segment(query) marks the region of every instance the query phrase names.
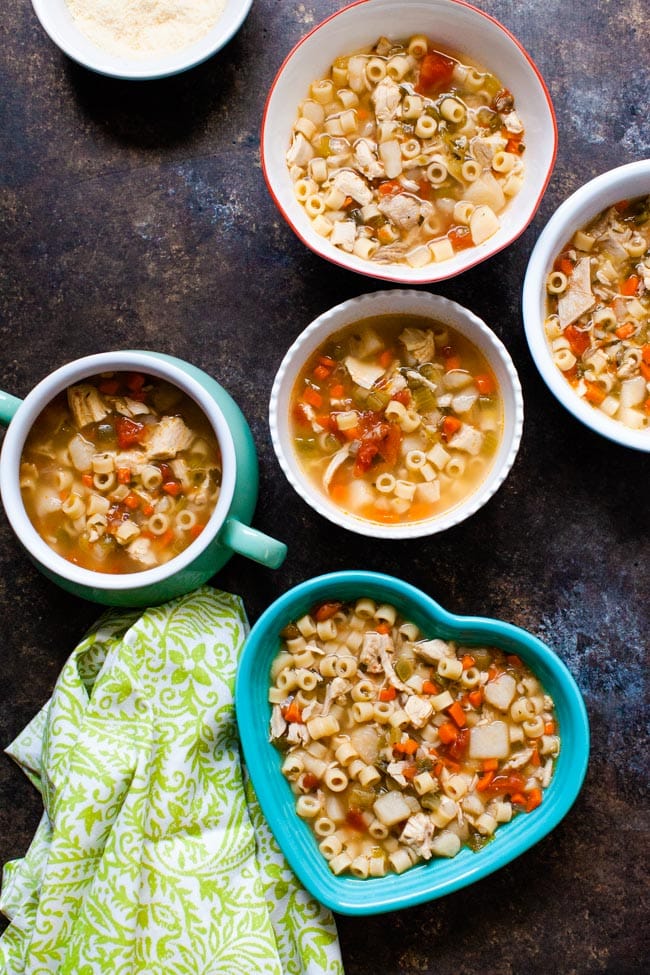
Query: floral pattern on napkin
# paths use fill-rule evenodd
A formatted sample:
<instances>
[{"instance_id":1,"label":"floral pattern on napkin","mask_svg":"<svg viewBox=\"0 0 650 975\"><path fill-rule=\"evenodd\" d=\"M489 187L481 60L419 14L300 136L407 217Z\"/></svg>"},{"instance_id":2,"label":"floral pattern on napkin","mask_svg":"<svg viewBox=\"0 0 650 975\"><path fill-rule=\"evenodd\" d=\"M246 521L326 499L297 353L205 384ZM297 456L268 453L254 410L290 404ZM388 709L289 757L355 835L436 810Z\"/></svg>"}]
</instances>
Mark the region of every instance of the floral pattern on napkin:
<instances>
[{"instance_id":1,"label":"floral pattern on napkin","mask_svg":"<svg viewBox=\"0 0 650 975\"><path fill-rule=\"evenodd\" d=\"M0 907L13 921L0 940L0 959L7 974L133 975L256 975L341 975L343 970L333 916L301 888L281 854L263 818L250 784L244 781L237 742L233 695L237 659L248 627L240 598L205 587L190 595L147 611L108 611L66 662L50 700L8 750L43 794L45 812L26 857L5 866Z\"/></svg>"}]
</instances>

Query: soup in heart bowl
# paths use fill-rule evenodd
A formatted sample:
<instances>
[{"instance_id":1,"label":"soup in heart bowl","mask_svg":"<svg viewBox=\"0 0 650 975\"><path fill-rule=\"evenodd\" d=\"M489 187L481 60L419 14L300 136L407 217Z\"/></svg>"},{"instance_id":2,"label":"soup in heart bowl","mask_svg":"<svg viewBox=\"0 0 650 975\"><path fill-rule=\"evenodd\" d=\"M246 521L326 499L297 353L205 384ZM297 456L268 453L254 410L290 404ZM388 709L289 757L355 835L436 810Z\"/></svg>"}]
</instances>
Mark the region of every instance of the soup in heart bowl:
<instances>
[{"instance_id":1,"label":"soup in heart bowl","mask_svg":"<svg viewBox=\"0 0 650 975\"><path fill-rule=\"evenodd\" d=\"M531 634L501 620L454 616L413 585L389 576L360 570L330 573L301 583L276 600L256 622L244 647L236 684L236 712L244 755L261 807L286 857L305 887L324 904L344 914L372 914L404 908L456 891L506 865L548 834L569 811L579 792L588 762L589 732L585 706L572 675L553 651Z\"/></svg>"}]
</instances>

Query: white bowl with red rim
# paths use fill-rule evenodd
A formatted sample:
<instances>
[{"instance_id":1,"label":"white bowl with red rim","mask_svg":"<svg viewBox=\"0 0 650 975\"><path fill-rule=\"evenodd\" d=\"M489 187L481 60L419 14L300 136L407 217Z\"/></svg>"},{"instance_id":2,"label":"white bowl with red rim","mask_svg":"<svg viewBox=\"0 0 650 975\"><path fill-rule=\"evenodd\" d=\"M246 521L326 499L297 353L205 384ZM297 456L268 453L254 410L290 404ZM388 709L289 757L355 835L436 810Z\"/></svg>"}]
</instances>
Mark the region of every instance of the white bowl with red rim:
<instances>
[{"instance_id":1,"label":"white bowl with red rim","mask_svg":"<svg viewBox=\"0 0 650 975\"><path fill-rule=\"evenodd\" d=\"M321 22L292 49L275 77L265 106L261 134L261 160L267 186L280 212L302 242L321 257L357 273L406 285L431 283L457 275L501 251L519 237L535 215L549 181L557 152L557 127L551 99L543 79L531 57L514 36L494 18L461 0L359 0ZM404 40L416 34L425 34L433 45L466 57L494 75L514 94L516 111L525 126L525 175L522 188L499 215L500 228L480 245L457 251L451 259L416 268L403 264L381 264L347 253L316 232L303 206L296 199L286 160L293 124L296 120L300 101L306 97L312 82L326 75L335 59L375 44L382 35L394 40Z\"/></svg>"}]
</instances>

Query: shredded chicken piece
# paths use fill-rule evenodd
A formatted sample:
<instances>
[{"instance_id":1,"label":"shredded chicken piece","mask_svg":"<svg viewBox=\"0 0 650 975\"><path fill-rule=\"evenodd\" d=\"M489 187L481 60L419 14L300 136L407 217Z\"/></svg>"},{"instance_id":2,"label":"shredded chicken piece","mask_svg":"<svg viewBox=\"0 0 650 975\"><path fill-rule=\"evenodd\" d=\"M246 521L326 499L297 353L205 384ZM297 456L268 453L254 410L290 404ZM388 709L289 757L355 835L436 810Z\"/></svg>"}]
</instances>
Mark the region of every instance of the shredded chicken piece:
<instances>
[{"instance_id":1,"label":"shredded chicken piece","mask_svg":"<svg viewBox=\"0 0 650 975\"><path fill-rule=\"evenodd\" d=\"M420 812L413 815L408 819L399 838L399 842L407 846L424 859L430 859L432 855L431 844L435 830L435 826L431 819L424 813Z\"/></svg>"},{"instance_id":2,"label":"shredded chicken piece","mask_svg":"<svg viewBox=\"0 0 650 975\"><path fill-rule=\"evenodd\" d=\"M368 673L381 673L384 669L380 656L380 652L383 647L385 653L388 648L393 649L393 644L388 634L383 634L373 631L365 632L359 658L360 663L364 665Z\"/></svg>"},{"instance_id":3,"label":"shredded chicken piece","mask_svg":"<svg viewBox=\"0 0 650 975\"><path fill-rule=\"evenodd\" d=\"M285 732L287 728L287 723L282 714L281 706L277 704L273 706L271 717L270 726L271 740L279 739Z\"/></svg>"},{"instance_id":4,"label":"shredded chicken piece","mask_svg":"<svg viewBox=\"0 0 650 975\"><path fill-rule=\"evenodd\" d=\"M558 302L558 312L560 323L562 329L576 321L583 314L591 309L595 303L591 287L590 274L590 259L586 257L579 260L569 278L566 291L560 295Z\"/></svg>"},{"instance_id":5,"label":"shredded chicken piece","mask_svg":"<svg viewBox=\"0 0 650 975\"><path fill-rule=\"evenodd\" d=\"M416 695L411 695L404 705L404 709L409 716L411 725L418 729L423 728L433 713L433 707L430 702L421 698Z\"/></svg>"},{"instance_id":6,"label":"shredded chicken piece","mask_svg":"<svg viewBox=\"0 0 650 975\"><path fill-rule=\"evenodd\" d=\"M323 476L323 487L326 493L329 493L332 480L337 470L345 461L349 455L351 450L351 444L347 443L334 454L331 459Z\"/></svg>"},{"instance_id":7,"label":"shredded chicken piece","mask_svg":"<svg viewBox=\"0 0 650 975\"><path fill-rule=\"evenodd\" d=\"M343 169L335 173L332 181L335 188L350 197L362 206L366 205L372 201L373 193L361 176L351 170Z\"/></svg>"},{"instance_id":8,"label":"shredded chicken piece","mask_svg":"<svg viewBox=\"0 0 650 975\"><path fill-rule=\"evenodd\" d=\"M68 404L73 416L75 425L79 430L90 423L99 422L107 416L110 410L97 388L89 384L80 384L68 388L67 394Z\"/></svg>"},{"instance_id":9,"label":"shredded chicken piece","mask_svg":"<svg viewBox=\"0 0 650 975\"><path fill-rule=\"evenodd\" d=\"M155 427L147 448L148 457L158 459L169 459L175 457L177 453L187 448L192 441L194 435L181 418L176 416L164 416Z\"/></svg>"},{"instance_id":10,"label":"shredded chicken piece","mask_svg":"<svg viewBox=\"0 0 650 975\"><path fill-rule=\"evenodd\" d=\"M372 99L376 118L380 121L386 121L391 120L396 117L397 112L401 104L402 97L401 92L399 87L391 78L385 77L377 85L372 95Z\"/></svg>"},{"instance_id":11,"label":"shredded chicken piece","mask_svg":"<svg viewBox=\"0 0 650 975\"><path fill-rule=\"evenodd\" d=\"M357 385L365 389L372 389L373 385L384 375L385 371L381 366L377 366L352 356L348 356L343 360L346 368L353 382Z\"/></svg>"},{"instance_id":12,"label":"shredded chicken piece","mask_svg":"<svg viewBox=\"0 0 650 975\"><path fill-rule=\"evenodd\" d=\"M398 193L381 200L378 204L379 210L393 223L401 229L408 230L418 225L425 213L431 210L431 205L405 193Z\"/></svg>"},{"instance_id":13,"label":"shredded chicken piece","mask_svg":"<svg viewBox=\"0 0 650 975\"><path fill-rule=\"evenodd\" d=\"M470 424L463 423L458 431L452 437L449 441L449 446L455 449L463 451L475 456L479 454L484 440L484 436L483 432L475 428Z\"/></svg>"},{"instance_id":14,"label":"shredded chicken piece","mask_svg":"<svg viewBox=\"0 0 650 975\"><path fill-rule=\"evenodd\" d=\"M366 176L371 179L381 178L384 174L384 168L378 159L376 153L376 143L368 139L361 138L357 140L354 146L354 159L355 167Z\"/></svg>"},{"instance_id":15,"label":"shredded chicken piece","mask_svg":"<svg viewBox=\"0 0 650 975\"><path fill-rule=\"evenodd\" d=\"M429 329L405 328L399 337L399 341L419 365L426 362L431 362L435 356L435 340L433 331ZM423 378L417 373L418 380Z\"/></svg>"},{"instance_id":16,"label":"shredded chicken piece","mask_svg":"<svg viewBox=\"0 0 650 975\"><path fill-rule=\"evenodd\" d=\"M384 672L389 683L396 688L411 695L415 692L399 678L395 671L390 657L388 648L384 645L380 645L379 650L379 658ZM393 649L392 641L389 640L390 646L391 653Z\"/></svg>"}]
</instances>

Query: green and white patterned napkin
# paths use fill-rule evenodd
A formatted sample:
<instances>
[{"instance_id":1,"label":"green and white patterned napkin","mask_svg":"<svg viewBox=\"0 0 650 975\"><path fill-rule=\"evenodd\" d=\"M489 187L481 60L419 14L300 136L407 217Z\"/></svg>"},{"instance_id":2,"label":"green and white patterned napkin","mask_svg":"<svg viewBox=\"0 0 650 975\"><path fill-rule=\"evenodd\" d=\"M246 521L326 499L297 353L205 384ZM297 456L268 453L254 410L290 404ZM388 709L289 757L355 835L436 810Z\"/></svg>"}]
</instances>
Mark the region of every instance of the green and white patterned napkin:
<instances>
[{"instance_id":1,"label":"green and white patterned napkin","mask_svg":"<svg viewBox=\"0 0 650 975\"><path fill-rule=\"evenodd\" d=\"M241 768L232 694L238 656L248 629L240 598L205 587L190 595L146 611L108 611L67 660L51 699L8 750L43 795L44 814L25 858L5 865L0 908L12 921L0 940L0 969L7 975L57 973L78 975L252 975L341 975L343 970L333 916L302 889L275 844Z\"/></svg>"}]
</instances>

